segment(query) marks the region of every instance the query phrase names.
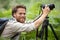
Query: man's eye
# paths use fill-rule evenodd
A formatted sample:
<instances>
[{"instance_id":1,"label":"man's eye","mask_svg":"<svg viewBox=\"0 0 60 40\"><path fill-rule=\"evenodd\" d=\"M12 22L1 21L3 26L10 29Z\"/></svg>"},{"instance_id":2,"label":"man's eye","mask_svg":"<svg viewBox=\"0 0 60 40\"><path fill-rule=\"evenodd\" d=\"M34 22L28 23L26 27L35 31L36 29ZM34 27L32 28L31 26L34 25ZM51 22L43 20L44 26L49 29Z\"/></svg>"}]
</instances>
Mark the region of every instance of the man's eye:
<instances>
[{"instance_id":1,"label":"man's eye","mask_svg":"<svg viewBox=\"0 0 60 40\"><path fill-rule=\"evenodd\" d=\"M26 14L25 12L24 15Z\"/></svg>"},{"instance_id":2,"label":"man's eye","mask_svg":"<svg viewBox=\"0 0 60 40\"><path fill-rule=\"evenodd\" d=\"M20 15L24 14L25 15L27 13L19 13Z\"/></svg>"},{"instance_id":3,"label":"man's eye","mask_svg":"<svg viewBox=\"0 0 60 40\"><path fill-rule=\"evenodd\" d=\"M21 15L23 13L18 13Z\"/></svg>"}]
</instances>

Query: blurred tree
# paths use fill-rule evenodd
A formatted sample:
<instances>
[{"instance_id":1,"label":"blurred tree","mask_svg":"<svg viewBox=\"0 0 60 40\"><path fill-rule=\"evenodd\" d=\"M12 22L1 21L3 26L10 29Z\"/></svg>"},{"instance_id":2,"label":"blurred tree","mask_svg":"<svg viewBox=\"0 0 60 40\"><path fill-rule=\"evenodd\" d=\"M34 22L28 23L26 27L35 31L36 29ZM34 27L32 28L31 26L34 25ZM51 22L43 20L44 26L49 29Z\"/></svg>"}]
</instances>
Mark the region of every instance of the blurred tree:
<instances>
[{"instance_id":1,"label":"blurred tree","mask_svg":"<svg viewBox=\"0 0 60 40\"><path fill-rule=\"evenodd\" d=\"M9 5L10 0L0 0L0 8L2 8L6 9L10 8Z\"/></svg>"}]
</instances>

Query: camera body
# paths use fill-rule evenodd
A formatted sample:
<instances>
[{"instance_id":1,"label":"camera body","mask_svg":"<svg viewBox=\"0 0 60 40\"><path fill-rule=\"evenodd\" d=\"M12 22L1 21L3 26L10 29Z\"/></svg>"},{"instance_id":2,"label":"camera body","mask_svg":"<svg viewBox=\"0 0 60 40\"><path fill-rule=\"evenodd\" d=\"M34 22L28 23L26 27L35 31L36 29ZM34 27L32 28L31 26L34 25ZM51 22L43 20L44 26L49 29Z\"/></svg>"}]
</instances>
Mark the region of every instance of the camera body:
<instances>
[{"instance_id":1,"label":"camera body","mask_svg":"<svg viewBox=\"0 0 60 40\"><path fill-rule=\"evenodd\" d=\"M48 4L47 6L51 9L49 10L53 10L55 7L55 5L53 4ZM42 7L40 8L43 8L44 10L45 6L44 4L40 6Z\"/></svg>"}]
</instances>

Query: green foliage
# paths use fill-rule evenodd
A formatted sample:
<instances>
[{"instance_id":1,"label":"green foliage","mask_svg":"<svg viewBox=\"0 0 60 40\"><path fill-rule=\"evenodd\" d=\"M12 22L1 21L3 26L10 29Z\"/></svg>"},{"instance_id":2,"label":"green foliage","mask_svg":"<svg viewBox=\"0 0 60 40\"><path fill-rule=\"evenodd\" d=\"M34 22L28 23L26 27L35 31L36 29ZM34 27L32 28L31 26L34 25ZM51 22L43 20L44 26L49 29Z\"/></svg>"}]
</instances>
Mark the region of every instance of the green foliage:
<instances>
[{"instance_id":1,"label":"green foliage","mask_svg":"<svg viewBox=\"0 0 60 40\"><path fill-rule=\"evenodd\" d=\"M6 10L2 12L1 10L0 14L0 18L6 17L9 18L11 17L11 9L7 10Z\"/></svg>"},{"instance_id":2,"label":"green foliage","mask_svg":"<svg viewBox=\"0 0 60 40\"><path fill-rule=\"evenodd\" d=\"M60 11L58 10L52 10L50 14L49 15L49 19L51 24L53 24L53 26L57 28L58 27L60 26L59 23L60 25L60 12L59 14Z\"/></svg>"},{"instance_id":3,"label":"green foliage","mask_svg":"<svg viewBox=\"0 0 60 40\"><path fill-rule=\"evenodd\" d=\"M42 11L40 10L41 8L40 9L41 4L40 2L37 2L29 8L27 14L27 18L29 19L33 19L37 17L37 15L41 14L40 13L38 13Z\"/></svg>"},{"instance_id":4,"label":"green foliage","mask_svg":"<svg viewBox=\"0 0 60 40\"><path fill-rule=\"evenodd\" d=\"M0 10L0 17L1 17L5 16L3 14ZM3 15L3 16L2 16L2 15Z\"/></svg>"},{"instance_id":5,"label":"green foliage","mask_svg":"<svg viewBox=\"0 0 60 40\"><path fill-rule=\"evenodd\" d=\"M37 40L35 39L36 37L36 31L31 31L33 32L26 32L28 33L22 32L20 36L20 40L24 40L22 39L27 40Z\"/></svg>"},{"instance_id":6,"label":"green foliage","mask_svg":"<svg viewBox=\"0 0 60 40\"><path fill-rule=\"evenodd\" d=\"M8 9L9 9L10 5L9 7L10 0L0 0L0 4L1 8Z\"/></svg>"},{"instance_id":7,"label":"green foliage","mask_svg":"<svg viewBox=\"0 0 60 40\"><path fill-rule=\"evenodd\" d=\"M24 1L20 0L16 0L17 3L27 3L31 1L29 0L22 0Z\"/></svg>"}]
</instances>

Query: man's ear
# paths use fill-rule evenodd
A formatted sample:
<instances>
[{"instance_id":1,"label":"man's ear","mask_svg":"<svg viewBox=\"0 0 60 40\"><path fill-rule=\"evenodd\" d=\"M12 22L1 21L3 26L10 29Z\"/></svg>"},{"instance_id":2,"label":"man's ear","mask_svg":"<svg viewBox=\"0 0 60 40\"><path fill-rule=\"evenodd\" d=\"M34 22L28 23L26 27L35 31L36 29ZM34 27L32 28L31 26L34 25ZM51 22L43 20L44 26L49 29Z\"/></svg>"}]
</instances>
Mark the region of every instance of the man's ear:
<instances>
[{"instance_id":1,"label":"man's ear","mask_svg":"<svg viewBox=\"0 0 60 40\"><path fill-rule=\"evenodd\" d=\"M15 14L14 12L13 17L16 17L16 13Z\"/></svg>"}]
</instances>

